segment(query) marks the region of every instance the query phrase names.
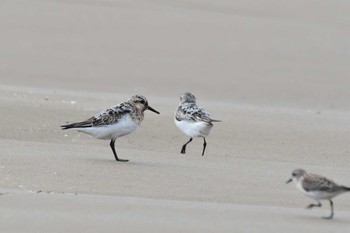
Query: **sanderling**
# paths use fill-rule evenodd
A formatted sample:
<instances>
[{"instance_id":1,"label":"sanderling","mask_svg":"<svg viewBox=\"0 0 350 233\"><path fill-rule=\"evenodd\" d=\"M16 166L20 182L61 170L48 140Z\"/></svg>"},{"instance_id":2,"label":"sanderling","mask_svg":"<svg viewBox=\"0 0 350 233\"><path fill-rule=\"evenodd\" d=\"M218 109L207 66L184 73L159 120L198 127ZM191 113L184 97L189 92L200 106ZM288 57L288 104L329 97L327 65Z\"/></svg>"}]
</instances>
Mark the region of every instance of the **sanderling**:
<instances>
[{"instance_id":1,"label":"sanderling","mask_svg":"<svg viewBox=\"0 0 350 233\"><path fill-rule=\"evenodd\" d=\"M320 207L322 206L320 200L322 199L329 200L331 209L331 215L323 218L328 219L332 219L334 215L333 205L332 198L342 193L350 191L350 187L341 186L330 180L325 177L314 174L308 174L305 170L301 169L297 169L292 172L292 177L285 183L289 183L292 181L296 181L296 187L302 192L306 195L318 202L318 204L311 204L307 206L307 208Z\"/></svg>"},{"instance_id":2,"label":"sanderling","mask_svg":"<svg viewBox=\"0 0 350 233\"><path fill-rule=\"evenodd\" d=\"M82 132L92 136L98 139L110 140L110 146L112 150L116 160L122 162L126 162L129 160L119 159L115 150L115 140L119 137L125 136L135 130L140 124L144 117L144 111L148 109L158 114L160 113L149 106L147 100L144 96L140 95L134 95L128 100L114 107L108 109L84 121L64 125L60 126L64 129L78 128L78 132Z\"/></svg>"},{"instance_id":3,"label":"sanderling","mask_svg":"<svg viewBox=\"0 0 350 233\"><path fill-rule=\"evenodd\" d=\"M175 123L178 128L188 136L190 137L189 141L182 146L181 153L184 154L186 153L186 148L187 144L191 142L194 137L203 137L204 141L202 155L203 157L207 144L205 138L209 135L213 126L213 122L221 122L218 120L211 119L209 113L204 110L204 109L199 107L196 103L196 99L194 95L190 92L186 92L181 95L180 100L181 102L175 113Z\"/></svg>"}]
</instances>

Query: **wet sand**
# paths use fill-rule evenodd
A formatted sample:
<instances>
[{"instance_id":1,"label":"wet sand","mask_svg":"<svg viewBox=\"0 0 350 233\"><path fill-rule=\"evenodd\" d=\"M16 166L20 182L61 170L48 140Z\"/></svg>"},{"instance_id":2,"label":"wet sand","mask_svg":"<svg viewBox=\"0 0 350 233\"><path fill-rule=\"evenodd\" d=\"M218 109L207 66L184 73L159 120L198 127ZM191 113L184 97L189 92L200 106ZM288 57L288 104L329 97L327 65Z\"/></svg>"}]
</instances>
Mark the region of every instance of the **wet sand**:
<instances>
[{"instance_id":1,"label":"wet sand","mask_svg":"<svg viewBox=\"0 0 350 233\"><path fill-rule=\"evenodd\" d=\"M319 218L330 213L327 201L320 209L304 210L312 201L297 191L294 186L285 184L292 170L299 167L332 178L337 182L349 186L350 162L349 134L350 130L349 84L349 44L346 40L350 35L347 25L350 21L347 13L350 6L346 1L304 3L300 0L290 3L243 1L137 1L7 1L0 2L0 25L3 29L0 62L0 106L2 114L0 128L0 188L1 212L0 228L7 232L117 232L311 232L346 232L350 226L350 193L335 198L335 219L328 221ZM129 163L116 163L107 141L96 140L74 131L62 131L58 126L69 121L83 120L94 114L128 99L132 94L143 94L148 98L150 105L162 114L147 113L138 131L115 141L119 158L130 159ZM181 93L189 90L197 96L198 104L206 108L214 118L223 121L214 125L213 134L207 138L208 145L205 157L201 155L203 139L196 139L188 146L186 156L178 152L188 139L176 127L172 119Z\"/></svg>"}]
</instances>

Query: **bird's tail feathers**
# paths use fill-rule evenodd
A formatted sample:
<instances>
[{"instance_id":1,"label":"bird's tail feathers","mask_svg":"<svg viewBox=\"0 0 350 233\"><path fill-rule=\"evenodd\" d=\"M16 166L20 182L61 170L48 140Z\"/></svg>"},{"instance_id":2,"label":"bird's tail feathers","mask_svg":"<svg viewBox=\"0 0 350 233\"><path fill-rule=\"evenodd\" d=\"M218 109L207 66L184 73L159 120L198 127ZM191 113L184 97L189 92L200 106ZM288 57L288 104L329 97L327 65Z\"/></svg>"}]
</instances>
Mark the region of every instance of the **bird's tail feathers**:
<instances>
[{"instance_id":1,"label":"bird's tail feathers","mask_svg":"<svg viewBox=\"0 0 350 233\"><path fill-rule=\"evenodd\" d=\"M91 123L90 125L84 124L83 124L80 122L76 123L73 123L59 126L63 129L61 130L64 130L74 128L84 128L91 127Z\"/></svg>"},{"instance_id":2,"label":"bird's tail feathers","mask_svg":"<svg viewBox=\"0 0 350 233\"><path fill-rule=\"evenodd\" d=\"M345 191L350 191L350 187L342 186L342 189Z\"/></svg>"},{"instance_id":3,"label":"bird's tail feathers","mask_svg":"<svg viewBox=\"0 0 350 233\"><path fill-rule=\"evenodd\" d=\"M71 124L62 125L60 126L62 129L63 130L74 128L75 128L76 123L75 125L75 123L71 123Z\"/></svg>"}]
</instances>

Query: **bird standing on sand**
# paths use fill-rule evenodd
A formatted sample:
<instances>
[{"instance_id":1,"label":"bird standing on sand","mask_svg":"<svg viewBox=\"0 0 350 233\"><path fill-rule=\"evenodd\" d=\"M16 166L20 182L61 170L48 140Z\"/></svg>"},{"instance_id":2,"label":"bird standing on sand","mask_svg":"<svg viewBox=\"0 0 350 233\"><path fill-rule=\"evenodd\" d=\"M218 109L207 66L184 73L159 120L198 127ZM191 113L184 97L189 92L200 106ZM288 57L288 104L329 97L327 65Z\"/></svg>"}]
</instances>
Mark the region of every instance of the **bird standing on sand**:
<instances>
[{"instance_id":1,"label":"bird standing on sand","mask_svg":"<svg viewBox=\"0 0 350 233\"><path fill-rule=\"evenodd\" d=\"M189 141L182 146L181 153L184 154L186 153L186 146L192 141L193 137L202 137L204 140L202 155L203 156L205 152L206 146L207 145L205 137L209 135L213 126L213 122L220 122L219 120L215 120L210 117L209 113L204 110L204 109L199 107L196 103L196 99L194 95L190 92L186 92L181 95L180 100L181 102L177 109L174 117L176 126L185 134L190 137Z\"/></svg>"},{"instance_id":2,"label":"bird standing on sand","mask_svg":"<svg viewBox=\"0 0 350 233\"><path fill-rule=\"evenodd\" d=\"M334 213L332 198L340 194L350 191L350 187L341 186L330 180L325 177L314 174L308 174L305 170L301 169L297 169L292 172L292 177L285 183L289 183L295 180L296 187L302 192L309 197L317 201L319 204L311 204L306 207L310 209L314 207L322 207L320 200L329 200L331 209L331 215L323 218L328 219L333 219Z\"/></svg>"},{"instance_id":3,"label":"bird standing on sand","mask_svg":"<svg viewBox=\"0 0 350 233\"><path fill-rule=\"evenodd\" d=\"M119 159L115 150L115 140L119 137L125 136L126 135L137 129L144 117L144 111L149 110L159 114L159 112L149 106L147 100L144 96L140 95L134 95L128 100L116 106L106 110L84 121L63 125L61 126L63 130L73 128L78 130L78 132L82 132L92 136L98 139L110 140L110 146L112 150L116 160L122 162L126 162L130 160Z\"/></svg>"}]
</instances>

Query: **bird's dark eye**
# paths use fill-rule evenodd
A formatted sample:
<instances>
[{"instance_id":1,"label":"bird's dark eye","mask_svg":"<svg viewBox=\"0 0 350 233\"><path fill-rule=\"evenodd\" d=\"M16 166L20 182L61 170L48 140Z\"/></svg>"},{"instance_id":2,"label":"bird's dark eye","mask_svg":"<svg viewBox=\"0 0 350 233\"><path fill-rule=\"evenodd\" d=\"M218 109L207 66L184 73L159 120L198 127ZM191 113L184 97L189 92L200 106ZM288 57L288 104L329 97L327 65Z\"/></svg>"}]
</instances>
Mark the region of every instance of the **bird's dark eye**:
<instances>
[{"instance_id":1,"label":"bird's dark eye","mask_svg":"<svg viewBox=\"0 0 350 233\"><path fill-rule=\"evenodd\" d=\"M294 173L292 173L292 176L296 176L296 174Z\"/></svg>"},{"instance_id":2,"label":"bird's dark eye","mask_svg":"<svg viewBox=\"0 0 350 233\"><path fill-rule=\"evenodd\" d=\"M141 99L140 102L141 104L145 104L145 100L143 99Z\"/></svg>"}]
</instances>

